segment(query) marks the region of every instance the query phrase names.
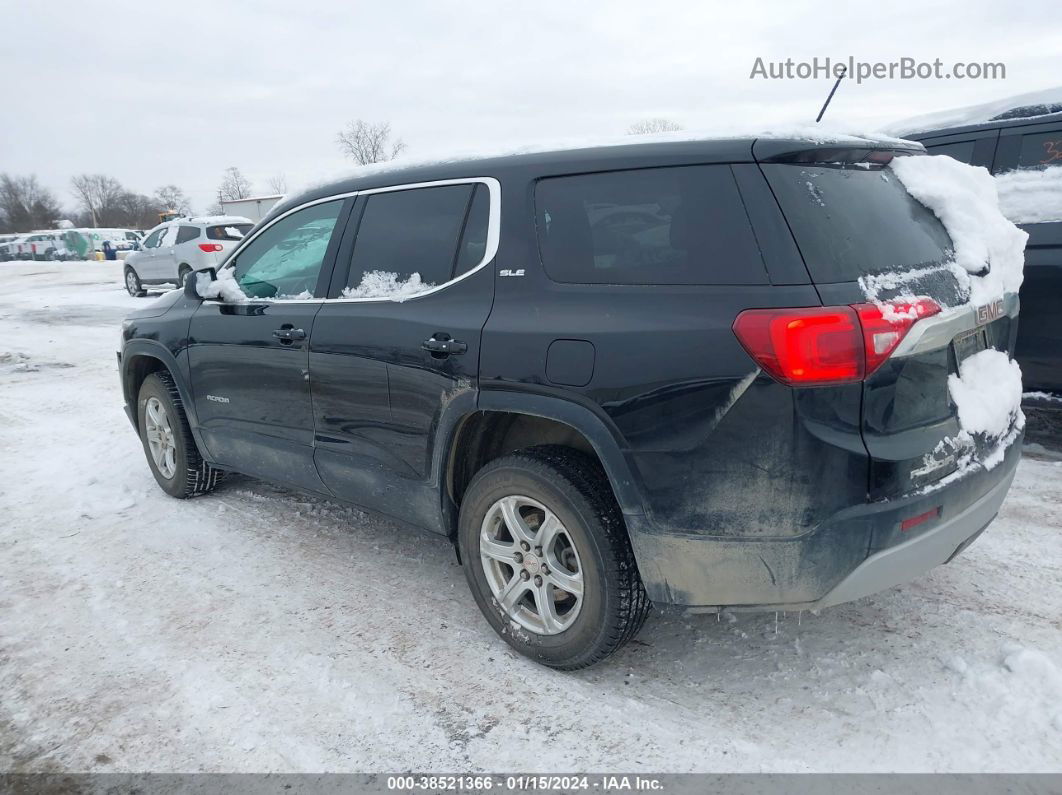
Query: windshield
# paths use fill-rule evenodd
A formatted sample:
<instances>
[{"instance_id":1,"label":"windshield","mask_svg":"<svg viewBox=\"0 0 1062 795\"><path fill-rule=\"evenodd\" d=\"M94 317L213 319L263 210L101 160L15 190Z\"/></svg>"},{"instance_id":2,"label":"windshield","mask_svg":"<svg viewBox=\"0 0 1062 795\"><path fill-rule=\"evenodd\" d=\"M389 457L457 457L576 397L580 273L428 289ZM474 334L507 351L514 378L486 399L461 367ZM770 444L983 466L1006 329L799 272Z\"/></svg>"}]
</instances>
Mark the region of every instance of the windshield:
<instances>
[{"instance_id":1,"label":"windshield","mask_svg":"<svg viewBox=\"0 0 1062 795\"><path fill-rule=\"evenodd\" d=\"M813 280L818 283L854 281L866 275L935 267L950 258L952 243L942 224L932 212L913 198L889 169L876 164L786 164L771 163L761 166L787 219Z\"/></svg>"}]
</instances>

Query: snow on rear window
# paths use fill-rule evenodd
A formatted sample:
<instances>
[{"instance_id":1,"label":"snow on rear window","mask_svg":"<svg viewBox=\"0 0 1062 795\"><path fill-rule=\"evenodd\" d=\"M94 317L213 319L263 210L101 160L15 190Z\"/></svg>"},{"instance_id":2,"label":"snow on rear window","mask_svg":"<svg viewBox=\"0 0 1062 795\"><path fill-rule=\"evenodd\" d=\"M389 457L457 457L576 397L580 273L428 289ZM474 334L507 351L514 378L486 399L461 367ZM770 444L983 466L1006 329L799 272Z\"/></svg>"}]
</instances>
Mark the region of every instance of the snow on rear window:
<instances>
[{"instance_id":1,"label":"snow on rear window","mask_svg":"<svg viewBox=\"0 0 1062 795\"><path fill-rule=\"evenodd\" d=\"M227 225L210 226L206 228L207 238L212 240L235 241L241 240L247 233L252 228L252 224L231 224Z\"/></svg>"},{"instance_id":2,"label":"snow on rear window","mask_svg":"<svg viewBox=\"0 0 1062 795\"><path fill-rule=\"evenodd\" d=\"M978 305L988 303L1008 293L1017 293L1023 280L1024 250L1028 236L1001 213L995 182L986 169L965 164L946 156L914 156L894 159L889 166L910 194L938 217L950 236L953 246L953 254L949 261L968 302Z\"/></svg>"}]
</instances>

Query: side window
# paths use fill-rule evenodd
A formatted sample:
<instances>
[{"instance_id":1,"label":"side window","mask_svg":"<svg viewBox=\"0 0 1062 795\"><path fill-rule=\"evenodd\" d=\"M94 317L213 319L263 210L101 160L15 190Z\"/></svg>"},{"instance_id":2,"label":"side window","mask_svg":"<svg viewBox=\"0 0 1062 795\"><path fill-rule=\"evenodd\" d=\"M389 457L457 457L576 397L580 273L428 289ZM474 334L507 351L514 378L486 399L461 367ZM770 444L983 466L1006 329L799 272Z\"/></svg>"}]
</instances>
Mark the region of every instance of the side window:
<instances>
[{"instance_id":1,"label":"side window","mask_svg":"<svg viewBox=\"0 0 1062 795\"><path fill-rule=\"evenodd\" d=\"M460 242L457 263L453 274L455 278L467 272L481 263L486 254L489 218L490 190L484 183L476 186Z\"/></svg>"},{"instance_id":2,"label":"side window","mask_svg":"<svg viewBox=\"0 0 1062 795\"><path fill-rule=\"evenodd\" d=\"M1029 134L1022 136L1018 168L1039 168L1062 165L1062 130L1053 132Z\"/></svg>"},{"instance_id":3,"label":"side window","mask_svg":"<svg viewBox=\"0 0 1062 795\"><path fill-rule=\"evenodd\" d=\"M766 284L766 274L755 237L730 167L723 165L642 169L542 179L535 188L536 223L542 260L548 276L557 282L601 284Z\"/></svg>"},{"instance_id":4,"label":"side window","mask_svg":"<svg viewBox=\"0 0 1062 795\"><path fill-rule=\"evenodd\" d=\"M263 298L312 298L318 281L325 256L344 201L336 200L300 210L274 223L243 248L236 258L234 275L244 293L250 297Z\"/></svg>"},{"instance_id":5,"label":"side window","mask_svg":"<svg viewBox=\"0 0 1062 795\"><path fill-rule=\"evenodd\" d=\"M177 233L177 226L170 226L162 230L162 234L158 244L161 247L166 247L174 245Z\"/></svg>"},{"instance_id":6,"label":"side window","mask_svg":"<svg viewBox=\"0 0 1062 795\"><path fill-rule=\"evenodd\" d=\"M360 220L343 297L389 297L413 294L448 281L453 277L459 256L459 242L473 196L473 184L454 185L390 191L369 195ZM468 246L474 248L475 244L470 238Z\"/></svg>"},{"instance_id":7,"label":"side window","mask_svg":"<svg viewBox=\"0 0 1062 795\"><path fill-rule=\"evenodd\" d=\"M181 226L179 229L176 240L176 244L180 244L192 241L199 237L200 231L197 227L189 226Z\"/></svg>"},{"instance_id":8,"label":"side window","mask_svg":"<svg viewBox=\"0 0 1062 795\"><path fill-rule=\"evenodd\" d=\"M926 148L929 155L946 155L964 163L971 164L973 161L975 141L971 140L969 141L957 142L935 145L927 145Z\"/></svg>"},{"instance_id":9,"label":"side window","mask_svg":"<svg viewBox=\"0 0 1062 795\"><path fill-rule=\"evenodd\" d=\"M153 232L146 238L143 244L144 248L153 248L159 246L159 240L164 230L160 229Z\"/></svg>"}]
</instances>

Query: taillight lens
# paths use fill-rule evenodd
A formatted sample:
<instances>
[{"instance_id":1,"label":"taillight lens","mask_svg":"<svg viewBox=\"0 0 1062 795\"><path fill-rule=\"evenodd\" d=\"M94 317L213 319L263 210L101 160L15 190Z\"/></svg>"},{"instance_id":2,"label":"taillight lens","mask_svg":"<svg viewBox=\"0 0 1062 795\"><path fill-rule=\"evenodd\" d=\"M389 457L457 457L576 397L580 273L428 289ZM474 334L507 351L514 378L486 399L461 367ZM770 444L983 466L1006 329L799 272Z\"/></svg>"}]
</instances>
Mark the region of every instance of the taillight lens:
<instances>
[{"instance_id":1,"label":"taillight lens","mask_svg":"<svg viewBox=\"0 0 1062 795\"><path fill-rule=\"evenodd\" d=\"M781 382L793 385L816 385L860 381L875 371L891 354L916 321L939 312L941 308L929 298L910 302L898 302L884 305L862 304L851 306L746 310L739 314L732 327L740 342L757 364Z\"/></svg>"},{"instance_id":2,"label":"taillight lens","mask_svg":"<svg viewBox=\"0 0 1062 795\"><path fill-rule=\"evenodd\" d=\"M216 243L200 243L198 245L201 250L205 252L219 252L223 251L223 245Z\"/></svg>"},{"instance_id":3,"label":"taillight lens","mask_svg":"<svg viewBox=\"0 0 1062 795\"><path fill-rule=\"evenodd\" d=\"M908 302L892 302L881 305L873 304L861 304L854 307L858 314L863 333L866 367L866 375L872 374L890 356L917 320L940 313L941 308L934 300L923 298Z\"/></svg>"}]
</instances>

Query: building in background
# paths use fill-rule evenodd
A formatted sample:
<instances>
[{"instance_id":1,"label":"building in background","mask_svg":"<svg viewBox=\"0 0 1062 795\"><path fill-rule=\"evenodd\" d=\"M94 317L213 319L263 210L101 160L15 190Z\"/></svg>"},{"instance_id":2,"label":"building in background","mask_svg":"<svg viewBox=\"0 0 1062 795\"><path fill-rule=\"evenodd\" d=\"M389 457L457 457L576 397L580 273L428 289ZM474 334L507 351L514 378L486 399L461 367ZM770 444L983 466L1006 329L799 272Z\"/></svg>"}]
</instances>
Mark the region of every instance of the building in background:
<instances>
[{"instance_id":1,"label":"building in background","mask_svg":"<svg viewBox=\"0 0 1062 795\"><path fill-rule=\"evenodd\" d=\"M251 219L256 222L261 220L275 204L285 197L281 194L220 201L223 215L243 216Z\"/></svg>"}]
</instances>

